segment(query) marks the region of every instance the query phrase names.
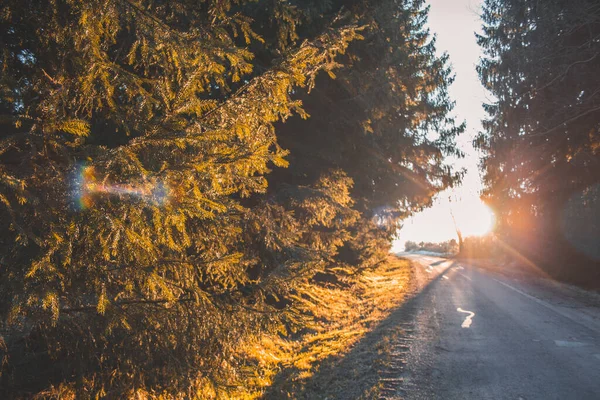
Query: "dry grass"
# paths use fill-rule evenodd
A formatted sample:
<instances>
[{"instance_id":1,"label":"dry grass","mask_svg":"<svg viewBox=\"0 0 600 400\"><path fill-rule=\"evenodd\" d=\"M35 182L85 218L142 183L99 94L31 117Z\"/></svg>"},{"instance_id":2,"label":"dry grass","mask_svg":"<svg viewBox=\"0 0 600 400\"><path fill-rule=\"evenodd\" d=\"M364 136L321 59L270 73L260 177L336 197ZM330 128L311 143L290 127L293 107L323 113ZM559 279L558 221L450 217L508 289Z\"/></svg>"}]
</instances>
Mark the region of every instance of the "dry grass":
<instances>
[{"instance_id":1,"label":"dry grass","mask_svg":"<svg viewBox=\"0 0 600 400\"><path fill-rule=\"evenodd\" d=\"M238 375L240 384L233 386L215 386L212 381L200 377L188 395L176 398L221 399L336 399L377 398L381 385L379 372L385 369L392 360L391 353L395 336L404 334L396 318L389 318L393 311L403 304L413 282L410 262L390 255L388 261L374 270L366 272L355 278L344 287L311 283L306 283L301 293L294 299L300 311L298 318L304 328L290 339L288 335L257 336L239 350L246 361L247 368ZM64 383L38 394L37 398L55 398L76 399L74 385ZM143 400L155 399L162 400L173 399L169 394L153 393L140 389L129 394L128 398Z\"/></svg>"},{"instance_id":2,"label":"dry grass","mask_svg":"<svg viewBox=\"0 0 600 400\"><path fill-rule=\"evenodd\" d=\"M328 393L339 394L353 388L353 396L360 392L360 397L374 397L377 391L377 372L373 365L385 362L385 354L391 351L388 334L378 334L376 340L372 337L374 332L381 324L405 300L411 280L410 262L391 255L388 261L375 270L365 273L348 288L325 287L314 284L307 284L303 295L296 298L302 309L313 315L314 321L310 329L293 340L271 337L258 338L244 349L250 365L256 366L248 378L246 387L234 394L234 398L252 399L257 398L327 398Z\"/></svg>"}]
</instances>

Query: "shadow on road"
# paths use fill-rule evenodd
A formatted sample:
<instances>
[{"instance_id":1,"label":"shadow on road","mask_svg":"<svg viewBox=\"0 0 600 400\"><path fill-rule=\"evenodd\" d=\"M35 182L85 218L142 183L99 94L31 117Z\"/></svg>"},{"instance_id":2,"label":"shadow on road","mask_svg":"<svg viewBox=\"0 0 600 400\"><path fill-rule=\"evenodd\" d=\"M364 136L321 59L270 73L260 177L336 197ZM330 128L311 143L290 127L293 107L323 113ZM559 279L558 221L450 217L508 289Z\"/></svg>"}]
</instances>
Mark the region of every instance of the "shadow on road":
<instances>
[{"instance_id":1,"label":"shadow on road","mask_svg":"<svg viewBox=\"0 0 600 400\"><path fill-rule=\"evenodd\" d=\"M292 366L284 369L275 377L273 385L267 390L261 399L344 399L375 398L387 395L392 395L402 389L402 374L414 327L414 317L419 308L420 300L426 296L436 282L440 280L444 273L456 264L453 260L449 265L419 291L412 293L402 305L397 308L384 320L357 342L350 351L344 354L331 356L323 360L311 376L305 379L297 378L301 370ZM449 260L444 260L431 265L437 265Z\"/></svg>"},{"instance_id":2,"label":"shadow on road","mask_svg":"<svg viewBox=\"0 0 600 400\"><path fill-rule=\"evenodd\" d=\"M437 266L444 263L448 261L447 259L443 259L438 261L437 261L433 263L429 264L429 266Z\"/></svg>"}]
</instances>

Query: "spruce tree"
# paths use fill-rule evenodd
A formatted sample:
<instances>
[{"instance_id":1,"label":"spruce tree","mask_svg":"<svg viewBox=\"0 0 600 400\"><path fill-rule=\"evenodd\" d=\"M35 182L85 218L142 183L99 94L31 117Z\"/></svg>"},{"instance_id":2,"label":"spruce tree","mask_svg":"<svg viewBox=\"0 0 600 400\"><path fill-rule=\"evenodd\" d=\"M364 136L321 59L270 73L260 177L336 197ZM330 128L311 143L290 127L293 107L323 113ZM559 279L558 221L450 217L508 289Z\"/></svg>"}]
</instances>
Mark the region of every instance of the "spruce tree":
<instances>
[{"instance_id":1,"label":"spruce tree","mask_svg":"<svg viewBox=\"0 0 600 400\"><path fill-rule=\"evenodd\" d=\"M465 127L452 119L453 104L446 92L453 78L447 63L447 56L436 57L435 40L427 31L427 9L422 1L379 1L360 5L359 24L367 27L362 33L364 40L352 42L344 58L344 67L335 72L336 79L319 78L311 95L303 97L305 109L312 117L303 121L296 117L279 129L279 142L290 151L290 168L274 171L269 190L276 190L277 182L309 184L327 170L342 170L352 181L351 196L354 201L353 207L361 216L356 222L348 221L348 236L336 257L338 262L357 266L375 265L385 259L391 240L406 217L430 204L435 194L459 181L462 171L455 171L446 161L447 156L462 156L453 140Z\"/></svg>"},{"instance_id":2,"label":"spruce tree","mask_svg":"<svg viewBox=\"0 0 600 400\"><path fill-rule=\"evenodd\" d=\"M585 0L515 1L487 0L483 14L483 34L477 38L485 54L478 67L481 80L495 100L484 106L489 116L484 122L484 129L474 144L484 151L482 166L486 187L484 195L499 217L501 237L518 251L550 271L567 277L588 279L593 269L594 244L580 236L598 237L600 227L597 210L597 185L600 180L600 80L597 72L600 65L600 24L600 7L597 2ZM580 264L569 271L566 265Z\"/></svg>"},{"instance_id":3,"label":"spruce tree","mask_svg":"<svg viewBox=\"0 0 600 400\"><path fill-rule=\"evenodd\" d=\"M3 332L2 394L8 396L45 394L51 386L79 397L225 397L253 371L240 356L239 347L253 337L276 332L284 335L306 323L293 302L319 270L352 272L380 261L401 218L430 202L432 195L458 178L443 161L443 155L456 153L452 139L460 130L449 117L451 106L445 91L450 78L445 58L435 58L434 45L424 27L426 12L421 1L326 2L246 1L55 0L43 2L8 0L1 4L0 153L0 219L6 227L0 234L0 312ZM437 139L429 139L429 130L439 131ZM302 122L312 114L315 124Z\"/></svg>"}]
</instances>

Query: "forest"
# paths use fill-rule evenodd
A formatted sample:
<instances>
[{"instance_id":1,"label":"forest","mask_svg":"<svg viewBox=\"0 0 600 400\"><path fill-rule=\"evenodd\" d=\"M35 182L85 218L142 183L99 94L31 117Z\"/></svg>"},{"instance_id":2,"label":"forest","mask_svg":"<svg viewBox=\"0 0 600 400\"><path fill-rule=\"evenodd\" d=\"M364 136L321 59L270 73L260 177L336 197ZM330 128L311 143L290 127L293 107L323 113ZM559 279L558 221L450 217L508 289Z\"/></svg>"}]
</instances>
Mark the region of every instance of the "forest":
<instances>
[{"instance_id":1,"label":"forest","mask_svg":"<svg viewBox=\"0 0 600 400\"><path fill-rule=\"evenodd\" d=\"M431 205L439 192L459 185L465 172L449 161L464 156L455 139L466 127L453 113L454 103L447 92L454 79L448 55L439 53L427 25L428 5L423 0L1 0L0 11L0 398L258 398L271 382L262 373L256 341L269 337L291 342L310 333L317 314L306 307L323 287L342 291L387 262L392 242L407 217ZM476 38L484 53L476 70L490 95L484 127L473 143L482 152L483 199L497 215L493 250L537 265L555 277L578 283L600 283L600 5L595 0L485 0L482 11L483 29Z\"/></svg>"},{"instance_id":2,"label":"forest","mask_svg":"<svg viewBox=\"0 0 600 400\"><path fill-rule=\"evenodd\" d=\"M240 350L255 338L271 334L291 338L306 331L311 315L301 308L302 299L310 298L309 281L342 285L386 260L391 241L405 216L430 204L435 193L459 182L461 174L445 161L448 155L461 156L453 140L465 127L453 119L447 89L453 78L446 56L436 56L435 41L426 28L427 8L422 0L380 1L188 0L6 0L1 2L0 155L0 383L0 398L190 398L229 397L256 375L257 365Z\"/></svg>"},{"instance_id":3,"label":"forest","mask_svg":"<svg viewBox=\"0 0 600 400\"><path fill-rule=\"evenodd\" d=\"M492 96L490 103L483 105L489 117L484 121L484 128L474 143L483 153L481 164L485 189L481 197L494 209L497 220L493 249L537 266L552 276L581 284L600 286L600 74L600 2L587 0L551 0L542 2L530 0L486 0L482 12L483 32L476 38L484 53L478 68L480 80Z\"/></svg>"}]
</instances>

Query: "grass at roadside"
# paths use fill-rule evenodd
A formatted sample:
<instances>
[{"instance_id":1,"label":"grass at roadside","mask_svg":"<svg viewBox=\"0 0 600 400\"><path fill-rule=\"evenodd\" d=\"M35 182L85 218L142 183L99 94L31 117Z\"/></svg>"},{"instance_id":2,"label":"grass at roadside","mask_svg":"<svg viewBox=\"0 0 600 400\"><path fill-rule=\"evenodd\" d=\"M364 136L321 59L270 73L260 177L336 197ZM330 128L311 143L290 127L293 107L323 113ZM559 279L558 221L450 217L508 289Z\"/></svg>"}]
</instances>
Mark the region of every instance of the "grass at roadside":
<instances>
[{"instance_id":1,"label":"grass at roadside","mask_svg":"<svg viewBox=\"0 0 600 400\"><path fill-rule=\"evenodd\" d=\"M237 372L237 382L232 385L216 385L202 377L190 390L192 398L207 399L269 399L273 398L316 399L377 398L382 385L379 372L391 363L394 338L404 333L390 315L404 303L414 282L410 261L391 255L386 261L376 268L346 279L339 285L323 282L307 281L294 299L295 307L298 311L298 331L292 334L272 335L268 336L257 334L255 338L246 342L238 352L245 361L246 369ZM35 398L53 398L76 399L75 388L67 384L60 384L40 393ZM164 400L173 398L163 393L153 393L140 389L131 393L127 398Z\"/></svg>"},{"instance_id":2,"label":"grass at roadside","mask_svg":"<svg viewBox=\"0 0 600 400\"><path fill-rule=\"evenodd\" d=\"M388 261L372 271L367 272L358 278L348 287L342 288L311 283L304 291L310 295L299 296L296 300L301 303L301 308L313 316L313 322L309 329L292 340L279 337L267 337L257 338L244 349L249 365L253 365L247 379L248 385L236 393L237 398L259 398L267 391L279 398L284 397L325 398L326 394L319 387L317 380L326 385L329 391L336 392L336 387L346 388L350 385L369 388L368 393L361 393L365 397L376 396L377 385L362 385L356 380L377 380L373 364L385 359L384 353L389 352L391 346L386 346L388 338L381 338L374 347L350 356L351 350L367 335L389 316L391 312L403 303L409 291L412 274L409 261L391 255ZM329 361L350 357L357 358L348 363L352 367L342 373L334 369L328 371L321 366L325 360Z\"/></svg>"}]
</instances>

